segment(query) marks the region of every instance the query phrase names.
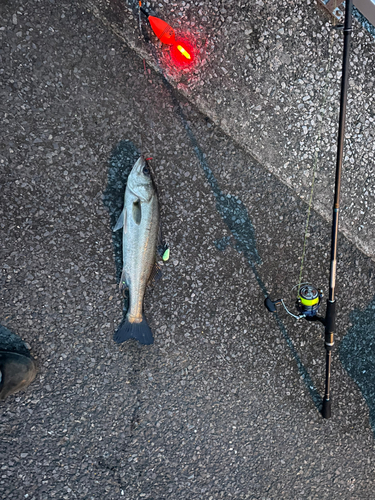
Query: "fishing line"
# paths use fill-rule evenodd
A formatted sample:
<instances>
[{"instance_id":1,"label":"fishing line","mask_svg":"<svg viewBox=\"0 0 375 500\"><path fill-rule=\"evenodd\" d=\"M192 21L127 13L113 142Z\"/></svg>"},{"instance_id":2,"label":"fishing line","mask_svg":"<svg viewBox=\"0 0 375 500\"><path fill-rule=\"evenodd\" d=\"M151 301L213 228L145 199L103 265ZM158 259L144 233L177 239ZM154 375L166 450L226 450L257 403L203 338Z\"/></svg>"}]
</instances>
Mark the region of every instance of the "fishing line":
<instances>
[{"instance_id":1,"label":"fishing line","mask_svg":"<svg viewBox=\"0 0 375 500\"><path fill-rule=\"evenodd\" d=\"M328 92L328 77L331 67L333 48L334 33L332 30L330 38L330 42L328 54L328 59L325 72L326 72L324 91L324 95L321 108L323 111L320 122L320 126L318 132L318 136L316 144L314 162L312 176L312 181L309 200L305 229L303 247L298 282L298 290L300 289L305 258L307 238L313 198L315 183L318 158L321 151L321 142L323 123L323 119L326 113L326 104ZM336 18L334 18L334 29L336 26Z\"/></svg>"},{"instance_id":2,"label":"fishing line","mask_svg":"<svg viewBox=\"0 0 375 500\"><path fill-rule=\"evenodd\" d=\"M281 298L273 302L266 298L266 306L270 311L274 309L275 305L281 303L288 314L297 319L306 317L311 318L317 314L323 294L322 290L315 287L309 283L302 283L302 278L307 247L307 241L315 184L317 175L318 159L321 154L321 144L324 119L326 115L326 111L328 92L328 76L330 72L333 56L334 31L332 29L330 37L330 42L328 48L328 57L325 69L324 90L323 99L320 108L322 110L316 143L313 168L312 173L312 179L305 227L302 254L298 280L298 284L291 289L297 288L297 308L301 314L297 317L289 311ZM334 18L334 29L336 29L336 18Z\"/></svg>"},{"instance_id":3,"label":"fishing line","mask_svg":"<svg viewBox=\"0 0 375 500\"><path fill-rule=\"evenodd\" d=\"M139 1L138 6L138 20L139 30L142 35L141 22L141 1Z\"/></svg>"}]
</instances>

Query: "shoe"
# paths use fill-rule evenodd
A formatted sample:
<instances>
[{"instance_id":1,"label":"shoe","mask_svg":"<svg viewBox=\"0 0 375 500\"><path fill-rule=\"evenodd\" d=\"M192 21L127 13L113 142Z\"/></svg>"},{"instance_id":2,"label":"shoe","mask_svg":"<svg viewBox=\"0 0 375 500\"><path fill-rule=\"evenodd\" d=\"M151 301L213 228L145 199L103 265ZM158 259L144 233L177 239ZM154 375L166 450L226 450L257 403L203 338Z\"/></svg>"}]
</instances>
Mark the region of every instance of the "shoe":
<instances>
[{"instance_id":1,"label":"shoe","mask_svg":"<svg viewBox=\"0 0 375 500\"><path fill-rule=\"evenodd\" d=\"M0 400L4 399L9 395L24 389L35 379L37 371L35 361L30 357L15 353L14 352L0 351Z\"/></svg>"}]
</instances>

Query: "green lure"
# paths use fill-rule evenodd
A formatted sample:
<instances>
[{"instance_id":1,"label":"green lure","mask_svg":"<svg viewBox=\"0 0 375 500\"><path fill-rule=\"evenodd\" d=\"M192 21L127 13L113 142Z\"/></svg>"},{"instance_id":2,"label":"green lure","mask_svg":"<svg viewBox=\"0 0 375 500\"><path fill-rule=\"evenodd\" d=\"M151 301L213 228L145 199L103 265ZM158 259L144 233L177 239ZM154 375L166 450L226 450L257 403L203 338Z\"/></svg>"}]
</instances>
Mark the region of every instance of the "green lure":
<instances>
[{"instance_id":1,"label":"green lure","mask_svg":"<svg viewBox=\"0 0 375 500\"><path fill-rule=\"evenodd\" d=\"M169 260L170 255L170 251L168 247L163 254L162 256L162 260L165 262Z\"/></svg>"}]
</instances>

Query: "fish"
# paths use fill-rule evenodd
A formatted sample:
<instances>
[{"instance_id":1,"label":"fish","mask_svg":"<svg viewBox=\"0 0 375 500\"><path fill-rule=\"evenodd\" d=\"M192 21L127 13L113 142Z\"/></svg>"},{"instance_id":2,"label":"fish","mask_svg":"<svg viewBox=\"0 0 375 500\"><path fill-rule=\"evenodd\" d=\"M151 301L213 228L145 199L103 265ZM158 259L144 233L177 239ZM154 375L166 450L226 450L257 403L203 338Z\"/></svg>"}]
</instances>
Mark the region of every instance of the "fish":
<instances>
[{"instance_id":1,"label":"fish","mask_svg":"<svg viewBox=\"0 0 375 500\"><path fill-rule=\"evenodd\" d=\"M133 338L144 345L151 345L154 341L153 335L143 312L143 301L146 288L151 276L161 272L156 259L158 243L160 236L160 216L158 199L156 190L147 161L141 156L134 165L128 177L124 198L124 208L113 230L123 229L123 265L120 283L120 290L129 289L129 307L125 319L114 335L114 341L119 344Z\"/></svg>"}]
</instances>

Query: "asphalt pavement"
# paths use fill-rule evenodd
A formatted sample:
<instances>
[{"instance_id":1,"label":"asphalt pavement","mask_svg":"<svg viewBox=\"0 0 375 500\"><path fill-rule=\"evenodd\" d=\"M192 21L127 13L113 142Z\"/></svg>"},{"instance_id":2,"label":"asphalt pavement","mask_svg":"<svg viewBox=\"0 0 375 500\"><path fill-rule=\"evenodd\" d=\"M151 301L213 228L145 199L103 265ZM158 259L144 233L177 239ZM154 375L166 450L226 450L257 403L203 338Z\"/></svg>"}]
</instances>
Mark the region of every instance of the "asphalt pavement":
<instances>
[{"instance_id":1,"label":"asphalt pavement","mask_svg":"<svg viewBox=\"0 0 375 500\"><path fill-rule=\"evenodd\" d=\"M321 324L295 320L280 308L277 316L264 309L264 296L283 297L293 312L304 242L307 204L181 95L88 11L67 2L17 0L1 4L1 174L1 254L0 323L25 340L38 364L38 378L24 391L1 402L0 497L13 500L90 499L314 499L335 498L369 500L373 498L375 461L374 448L375 415L374 262L340 234L337 278L338 322L332 377L333 416L323 421L319 410L324 387L325 356ZM163 279L147 291L144 308L156 342L147 348L131 341L119 347L111 339L123 316L123 301L118 292L119 242L111 230L121 207L127 174L140 152L152 158L151 164L158 190L164 235L171 249L171 258L163 267ZM328 289L330 224L312 210L302 279Z\"/></svg>"},{"instance_id":2,"label":"asphalt pavement","mask_svg":"<svg viewBox=\"0 0 375 500\"><path fill-rule=\"evenodd\" d=\"M101 22L156 70L165 74L173 86L262 165L308 203L313 183L314 195L312 202L314 209L328 221L332 218L333 190L336 160L342 62L343 38L337 19L328 14L320 2L295 0L245 1L228 2L217 0L173 2L166 0L157 2L145 1L141 4L148 12L169 23L175 29L176 39L187 39L193 48L194 59L189 66L182 68L173 63L171 47L158 41L144 15L139 15L139 2L135 0L80 0ZM350 47L348 96L342 181L340 230L366 254L375 258L375 223L372 214L375 207L374 173L375 143L375 101L374 97L375 29L354 9Z\"/></svg>"}]
</instances>

